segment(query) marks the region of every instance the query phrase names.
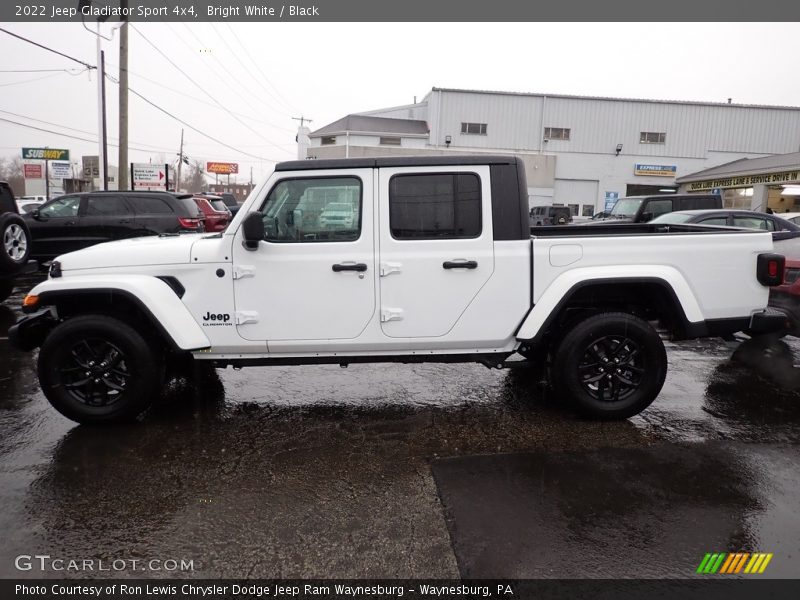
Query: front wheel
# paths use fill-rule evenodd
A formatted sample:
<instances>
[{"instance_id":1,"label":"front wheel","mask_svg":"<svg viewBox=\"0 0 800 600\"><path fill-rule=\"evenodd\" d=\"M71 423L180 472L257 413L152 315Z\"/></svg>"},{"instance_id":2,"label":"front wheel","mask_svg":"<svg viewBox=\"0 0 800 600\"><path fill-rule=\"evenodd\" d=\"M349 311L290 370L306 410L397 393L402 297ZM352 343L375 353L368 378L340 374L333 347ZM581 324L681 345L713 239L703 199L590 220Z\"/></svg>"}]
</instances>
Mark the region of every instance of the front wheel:
<instances>
[{"instance_id":1,"label":"front wheel","mask_svg":"<svg viewBox=\"0 0 800 600\"><path fill-rule=\"evenodd\" d=\"M31 249L30 241L31 237L29 229L23 218L14 213L8 213L0 217L0 238L2 238L2 247L0 247L0 270L13 275L18 272L26 265Z\"/></svg>"},{"instance_id":2,"label":"front wheel","mask_svg":"<svg viewBox=\"0 0 800 600\"><path fill-rule=\"evenodd\" d=\"M123 321L104 315L85 315L72 318L57 326L46 338L39 353L38 372L41 388L53 407L69 419L84 424L102 424L132 421L146 410L158 395L163 381L163 361L160 353L139 333Z\"/></svg>"},{"instance_id":3,"label":"front wheel","mask_svg":"<svg viewBox=\"0 0 800 600\"><path fill-rule=\"evenodd\" d=\"M581 321L568 331L556 350L553 362L553 386L573 401L579 412L588 417L605 420L625 419L640 413L654 401L663 386L667 369L666 351L659 335L647 322L631 314L614 312L598 314Z\"/></svg>"}]
</instances>

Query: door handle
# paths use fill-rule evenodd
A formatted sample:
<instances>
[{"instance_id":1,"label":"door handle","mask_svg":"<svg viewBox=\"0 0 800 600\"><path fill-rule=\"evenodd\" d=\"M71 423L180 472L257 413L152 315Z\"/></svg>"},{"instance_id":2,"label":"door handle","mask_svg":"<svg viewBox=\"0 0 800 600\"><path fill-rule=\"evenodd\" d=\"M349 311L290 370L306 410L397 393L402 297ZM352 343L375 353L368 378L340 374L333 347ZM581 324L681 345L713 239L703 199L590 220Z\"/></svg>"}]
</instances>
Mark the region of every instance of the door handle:
<instances>
[{"instance_id":1,"label":"door handle","mask_svg":"<svg viewBox=\"0 0 800 600\"><path fill-rule=\"evenodd\" d=\"M363 263L357 263L353 264L336 264L332 265L332 269L334 272L349 271L365 272L367 269L367 265Z\"/></svg>"},{"instance_id":2,"label":"door handle","mask_svg":"<svg viewBox=\"0 0 800 600\"><path fill-rule=\"evenodd\" d=\"M131 223L131 220L129 219L123 219L118 222L121 224L127 224Z\"/></svg>"},{"instance_id":3,"label":"door handle","mask_svg":"<svg viewBox=\"0 0 800 600\"><path fill-rule=\"evenodd\" d=\"M477 269L478 265L477 261L470 260L468 261L460 260L458 261L446 261L442 265L444 269Z\"/></svg>"}]
</instances>

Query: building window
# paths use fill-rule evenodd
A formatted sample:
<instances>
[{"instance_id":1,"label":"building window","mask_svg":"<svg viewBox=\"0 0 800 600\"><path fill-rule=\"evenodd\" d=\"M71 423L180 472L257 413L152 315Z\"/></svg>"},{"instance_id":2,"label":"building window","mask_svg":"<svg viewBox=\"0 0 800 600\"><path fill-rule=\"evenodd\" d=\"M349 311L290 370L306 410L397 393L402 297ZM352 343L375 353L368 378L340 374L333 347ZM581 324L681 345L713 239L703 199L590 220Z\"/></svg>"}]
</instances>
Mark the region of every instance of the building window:
<instances>
[{"instance_id":1,"label":"building window","mask_svg":"<svg viewBox=\"0 0 800 600\"><path fill-rule=\"evenodd\" d=\"M321 145L334 145L336 142L336 137L334 136L327 136L321 138Z\"/></svg>"},{"instance_id":2,"label":"building window","mask_svg":"<svg viewBox=\"0 0 800 600\"><path fill-rule=\"evenodd\" d=\"M435 173L414 175L397 175L391 178L389 188L389 211L391 235L397 240L417 239L450 239L479 237L481 233L481 196L480 179L475 173Z\"/></svg>"},{"instance_id":3,"label":"building window","mask_svg":"<svg viewBox=\"0 0 800 600\"><path fill-rule=\"evenodd\" d=\"M665 143L666 132L640 132L640 143Z\"/></svg>"},{"instance_id":4,"label":"building window","mask_svg":"<svg viewBox=\"0 0 800 600\"><path fill-rule=\"evenodd\" d=\"M570 134L571 130L568 128L550 127L546 127L544 131L544 138L550 140L570 140Z\"/></svg>"},{"instance_id":5,"label":"building window","mask_svg":"<svg viewBox=\"0 0 800 600\"><path fill-rule=\"evenodd\" d=\"M461 134L487 135L487 123L471 123L461 122Z\"/></svg>"},{"instance_id":6,"label":"building window","mask_svg":"<svg viewBox=\"0 0 800 600\"><path fill-rule=\"evenodd\" d=\"M379 145L400 146L401 144L401 137L380 137Z\"/></svg>"}]
</instances>

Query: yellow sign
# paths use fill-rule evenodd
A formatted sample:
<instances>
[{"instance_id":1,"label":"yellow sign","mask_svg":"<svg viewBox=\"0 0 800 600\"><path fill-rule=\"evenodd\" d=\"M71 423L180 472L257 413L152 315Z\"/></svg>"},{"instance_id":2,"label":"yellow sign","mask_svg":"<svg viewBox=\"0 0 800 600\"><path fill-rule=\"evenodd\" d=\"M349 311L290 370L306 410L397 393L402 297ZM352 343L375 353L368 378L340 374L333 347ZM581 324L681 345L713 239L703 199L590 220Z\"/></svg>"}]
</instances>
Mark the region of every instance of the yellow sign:
<instances>
[{"instance_id":1,"label":"yellow sign","mask_svg":"<svg viewBox=\"0 0 800 600\"><path fill-rule=\"evenodd\" d=\"M800 177L800 171L795 170L786 172L757 175L742 176L695 182L689 184L688 191L694 191L709 190L715 188L727 188L750 187L756 184L765 184L790 183L797 182Z\"/></svg>"}]
</instances>

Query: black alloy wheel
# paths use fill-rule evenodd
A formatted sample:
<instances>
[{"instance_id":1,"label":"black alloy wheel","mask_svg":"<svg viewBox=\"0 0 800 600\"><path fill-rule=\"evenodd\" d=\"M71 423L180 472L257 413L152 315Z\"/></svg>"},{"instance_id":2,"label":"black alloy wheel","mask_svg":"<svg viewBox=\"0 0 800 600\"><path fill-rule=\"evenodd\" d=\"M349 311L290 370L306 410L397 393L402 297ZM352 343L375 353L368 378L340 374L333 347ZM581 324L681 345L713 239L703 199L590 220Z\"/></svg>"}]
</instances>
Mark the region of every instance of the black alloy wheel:
<instances>
[{"instance_id":1,"label":"black alloy wheel","mask_svg":"<svg viewBox=\"0 0 800 600\"><path fill-rule=\"evenodd\" d=\"M625 419L640 413L653 402L662 388L667 373L667 358L663 343L659 335L647 321L628 313L610 312L592 315L580 321L567 331L555 351L552 366L553 386L573 403L580 413L591 418L607 420Z\"/></svg>"}]
</instances>

